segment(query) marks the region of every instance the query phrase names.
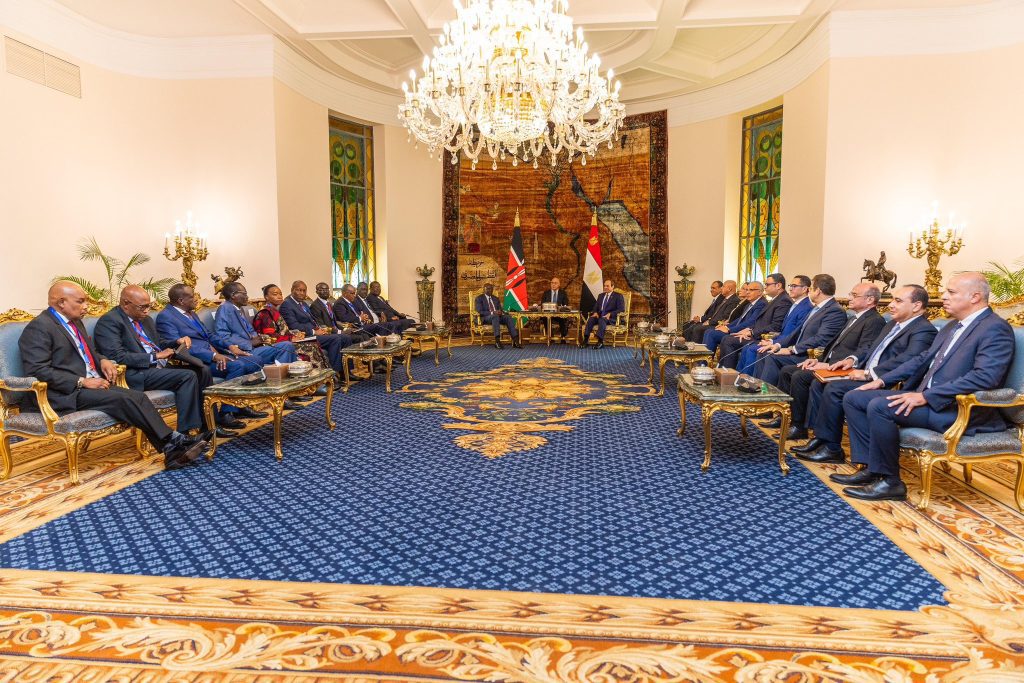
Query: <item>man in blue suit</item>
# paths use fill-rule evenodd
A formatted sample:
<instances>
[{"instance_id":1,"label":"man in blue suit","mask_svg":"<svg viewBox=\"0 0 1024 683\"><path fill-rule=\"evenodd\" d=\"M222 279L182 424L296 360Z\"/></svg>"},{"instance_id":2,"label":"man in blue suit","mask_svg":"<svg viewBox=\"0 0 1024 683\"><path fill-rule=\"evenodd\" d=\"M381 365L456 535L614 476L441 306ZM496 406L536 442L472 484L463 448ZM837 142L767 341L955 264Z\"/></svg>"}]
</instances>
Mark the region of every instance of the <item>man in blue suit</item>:
<instances>
[{"instance_id":1,"label":"man in blue suit","mask_svg":"<svg viewBox=\"0 0 1024 683\"><path fill-rule=\"evenodd\" d=\"M728 323L718 325L712 329L706 331L703 338L703 343L713 353L728 335L739 333L744 330L750 330L767 303L763 295L763 284L754 280L743 285L740 292L745 298L745 302L741 302L740 306L745 305L745 309Z\"/></svg>"},{"instance_id":2,"label":"man in blue suit","mask_svg":"<svg viewBox=\"0 0 1024 683\"><path fill-rule=\"evenodd\" d=\"M780 335L785 336L799 329L814 306L808 296L811 283L811 279L804 275L796 275L788 286L789 294L793 302L786 314ZM758 354L766 352L773 342L769 340L763 340L756 344L746 345L740 355L738 368L741 372L750 373L753 366L758 360Z\"/></svg>"},{"instance_id":3,"label":"man in blue suit","mask_svg":"<svg viewBox=\"0 0 1024 683\"><path fill-rule=\"evenodd\" d=\"M815 305L800 327L787 334L781 334L765 352L772 355L764 359L757 371L757 376L769 384L777 386L780 371L784 367L797 365L807 359L807 353L809 349L826 347L836 338L846 325L847 317L845 310L834 299L836 284L834 278L827 274L816 274L812 280L810 291L810 300Z\"/></svg>"},{"instance_id":4,"label":"man in blue suit","mask_svg":"<svg viewBox=\"0 0 1024 683\"><path fill-rule=\"evenodd\" d=\"M291 342L284 341L271 344L265 343L240 308L248 303L247 291L239 281L226 283L221 293L226 301L218 307L215 325L217 332L229 345L233 345L245 352L260 365L272 364L276 361L283 363L294 362L297 358L294 346Z\"/></svg>"},{"instance_id":5,"label":"man in blue suit","mask_svg":"<svg viewBox=\"0 0 1024 683\"><path fill-rule=\"evenodd\" d=\"M589 337L592 331L597 328L596 336L598 341L594 348L599 349L604 347L604 338L606 329L609 324L615 325L619 315L625 312L625 300L621 293L615 292L613 282L609 279L604 282L603 291L588 319L584 330L581 348L587 348L589 344Z\"/></svg>"},{"instance_id":6,"label":"man in blue suit","mask_svg":"<svg viewBox=\"0 0 1024 683\"><path fill-rule=\"evenodd\" d=\"M805 444L791 449L798 458L812 462L843 463L846 459L841 447L844 420L843 399L846 394L883 375L888 377L888 388L908 377L891 372L906 361L927 352L938 332L924 314L928 304L928 293L919 285L906 285L895 291L889 307L891 319L874 337L872 341L861 345L848 354L813 369L852 370L848 378L825 383L815 380L811 382L805 426L814 428L814 437ZM843 484L858 483L851 475L829 475L832 479Z\"/></svg>"},{"instance_id":7,"label":"man in blue suit","mask_svg":"<svg viewBox=\"0 0 1024 683\"><path fill-rule=\"evenodd\" d=\"M1001 388L1014 356L1014 336L1011 326L988 307L990 288L984 276L974 271L951 277L943 296L943 309L956 323L950 322L937 335L927 352L908 360L890 372L845 395L844 404L850 435L852 461L867 464L854 485L843 489L847 495L863 500L905 500L907 491L899 476L899 428L919 427L942 433L952 425L958 413L956 395ZM1006 423L997 408L978 407L972 410L966 434L1006 430ZM895 393L881 388L900 375L907 376L906 391Z\"/></svg>"},{"instance_id":8,"label":"man in blue suit","mask_svg":"<svg viewBox=\"0 0 1024 683\"><path fill-rule=\"evenodd\" d=\"M300 331L309 336L316 336L317 342L324 351L333 369L340 373L343 369L341 350L355 342L349 334L338 332L336 327L325 327L318 325L312 314L311 308L306 302L307 285L302 281L296 281L292 283L290 295L284 299L279 308L281 315L290 329Z\"/></svg>"},{"instance_id":9,"label":"man in blue suit","mask_svg":"<svg viewBox=\"0 0 1024 683\"><path fill-rule=\"evenodd\" d=\"M785 319L793 300L785 293L786 283L784 276L778 272L767 276L765 280L765 294L774 298L763 308L752 326L737 333L724 337L721 344L719 365L736 369L738 365L742 349L748 345L757 343L764 334L781 332Z\"/></svg>"},{"instance_id":10,"label":"man in blue suit","mask_svg":"<svg viewBox=\"0 0 1024 683\"><path fill-rule=\"evenodd\" d=\"M157 315L156 325L161 345L169 346L187 345L191 355L207 364L213 376L231 379L260 370L260 365L239 347L230 344L216 332L207 330L195 312L196 301L192 288L180 282L172 286L168 293L169 305ZM228 429L239 429L245 426L238 418L267 417L265 412L224 406L218 421L221 426Z\"/></svg>"}]
</instances>

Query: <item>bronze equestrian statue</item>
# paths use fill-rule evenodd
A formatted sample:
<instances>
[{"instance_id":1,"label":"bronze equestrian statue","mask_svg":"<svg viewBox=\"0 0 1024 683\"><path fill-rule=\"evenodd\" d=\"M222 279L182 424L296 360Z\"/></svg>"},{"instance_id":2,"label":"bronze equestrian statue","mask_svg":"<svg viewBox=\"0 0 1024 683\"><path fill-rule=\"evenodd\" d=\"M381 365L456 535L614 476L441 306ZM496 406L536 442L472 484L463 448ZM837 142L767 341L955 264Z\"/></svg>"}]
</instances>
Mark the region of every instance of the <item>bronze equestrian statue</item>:
<instances>
[{"instance_id":1,"label":"bronze equestrian statue","mask_svg":"<svg viewBox=\"0 0 1024 683\"><path fill-rule=\"evenodd\" d=\"M879 259L877 263L869 259L864 260L862 268L866 274L859 280L862 282L866 280L872 282L880 281L885 284L881 292L885 293L896 286L897 278L897 274L885 267L886 255L884 251L881 251Z\"/></svg>"}]
</instances>

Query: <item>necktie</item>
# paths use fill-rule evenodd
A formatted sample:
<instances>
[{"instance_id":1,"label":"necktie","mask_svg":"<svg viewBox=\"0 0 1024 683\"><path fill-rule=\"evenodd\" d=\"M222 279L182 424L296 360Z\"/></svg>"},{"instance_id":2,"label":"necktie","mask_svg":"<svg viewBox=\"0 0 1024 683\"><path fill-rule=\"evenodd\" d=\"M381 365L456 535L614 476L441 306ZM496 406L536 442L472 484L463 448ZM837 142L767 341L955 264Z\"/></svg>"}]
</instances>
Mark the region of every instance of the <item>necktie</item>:
<instances>
[{"instance_id":1,"label":"necktie","mask_svg":"<svg viewBox=\"0 0 1024 683\"><path fill-rule=\"evenodd\" d=\"M138 339L144 350L154 356L156 363L162 367L166 365L166 359L156 359L155 356L160 350L158 346L152 342L146 334L139 321L132 320L132 323L137 335Z\"/></svg>"},{"instance_id":2,"label":"necktie","mask_svg":"<svg viewBox=\"0 0 1024 683\"><path fill-rule=\"evenodd\" d=\"M934 358L926 374L917 389L917 391L923 391L928 388L934 376L941 366L953 342L957 338L957 333L963 326L961 322L957 322L953 329L953 331Z\"/></svg>"},{"instance_id":3,"label":"necktie","mask_svg":"<svg viewBox=\"0 0 1024 683\"><path fill-rule=\"evenodd\" d=\"M360 299L363 303L365 309L369 312L372 322L376 323L380 321L377 315L368 304L365 299Z\"/></svg>"},{"instance_id":4,"label":"necktie","mask_svg":"<svg viewBox=\"0 0 1024 683\"><path fill-rule=\"evenodd\" d=\"M493 313L495 312L495 307L494 307L492 298L489 296L485 297L487 298L489 309L490 312Z\"/></svg>"},{"instance_id":5,"label":"necktie","mask_svg":"<svg viewBox=\"0 0 1024 683\"><path fill-rule=\"evenodd\" d=\"M87 375L90 371L93 375L98 376L97 368L95 362L88 345L75 324L68 322L77 339L80 348L84 354L87 364Z\"/></svg>"},{"instance_id":6,"label":"necktie","mask_svg":"<svg viewBox=\"0 0 1024 683\"><path fill-rule=\"evenodd\" d=\"M876 348L869 358L865 366L865 370L869 373L877 366L881 355L894 338L898 335L902 328L902 323L897 323L889 333Z\"/></svg>"},{"instance_id":7,"label":"necktie","mask_svg":"<svg viewBox=\"0 0 1024 683\"><path fill-rule=\"evenodd\" d=\"M332 323L335 319L335 317L332 308L329 303L325 302L324 306L328 313L328 315L332 321Z\"/></svg>"},{"instance_id":8,"label":"necktie","mask_svg":"<svg viewBox=\"0 0 1024 683\"><path fill-rule=\"evenodd\" d=\"M209 338L204 326L197 316L193 312L188 318L192 324L198 331L201 338L208 341Z\"/></svg>"},{"instance_id":9,"label":"necktie","mask_svg":"<svg viewBox=\"0 0 1024 683\"><path fill-rule=\"evenodd\" d=\"M601 315L605 314L608 297L607 293L602 296L602 302L600 308L600 313Z\"/></svg>"}]
</instances>

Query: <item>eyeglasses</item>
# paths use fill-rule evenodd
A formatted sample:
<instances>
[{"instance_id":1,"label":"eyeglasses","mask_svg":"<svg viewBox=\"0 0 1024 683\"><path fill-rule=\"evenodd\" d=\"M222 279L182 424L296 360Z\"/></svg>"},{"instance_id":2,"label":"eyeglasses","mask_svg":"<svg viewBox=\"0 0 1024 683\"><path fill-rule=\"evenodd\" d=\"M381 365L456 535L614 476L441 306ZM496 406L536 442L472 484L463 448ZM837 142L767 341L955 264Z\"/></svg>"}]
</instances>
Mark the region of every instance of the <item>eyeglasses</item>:
<instances>
[{"instance_id":1,"label":"eyeglasses","mask_svg":"<svg viewBox=\"0 0 1024 683\"><path fill-rule=\"evenodd\" d=\"M788 288L804 288L808 287L808 285L804 285L797 283L792 283L788 285Z\"/></svg>"},{"instance_id":2,"label":"eyeglasses","mask_svg":"<svg viewBox=\"0 0 1024 683\"><path fill-rule=\"evenodd\" d=\"M143 311L148 310L152 308L152 303L144 304L137 304L133 302L129 302L133 306L139 310Z\"/></svg>"},{"instance_id":3,"label":"eyeglasses","mask_svg":"<svg viewBox=\"0 0 1024 683\"><path fill-rule=\"evenodd\" d=\"M852 293L851 291L848 295L851 300L857 298L862 298L866 297L866 295L860 294L860 295Z\"/></svg>"}]
</instances>

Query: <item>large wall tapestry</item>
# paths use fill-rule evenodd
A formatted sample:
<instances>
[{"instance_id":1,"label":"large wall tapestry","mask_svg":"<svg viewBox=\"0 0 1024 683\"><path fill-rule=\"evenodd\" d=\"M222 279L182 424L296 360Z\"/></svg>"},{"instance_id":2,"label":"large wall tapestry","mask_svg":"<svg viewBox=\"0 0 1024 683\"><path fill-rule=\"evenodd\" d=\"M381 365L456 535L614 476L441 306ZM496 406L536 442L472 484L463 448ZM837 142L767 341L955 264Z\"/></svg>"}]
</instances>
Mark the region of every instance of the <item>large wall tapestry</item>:
<instances>
[{"instance_id":1,"label":"large wall tapestry","mask_svg":"<svg viewBox=\"0 0 1024 683\"><path fill-rule=\"evenodd\" d=\"M777 270L779 253L783 108L779 107L743 118L741 178L739 270L742 281L764 281L765 277Z\"/></svg>"},{"instance_id":2,"label":"large wall tapestry","mask_svg":"<svg viewBox=\"0 0 1024 683\"><path fill-rule=\"evenodd\" d=\"M443 317L463 328L468 318L470 292L492 283L498 296L502 297L516 210L520 212L530 303L538 302L553 275L559 277L573 307L579 305L591 218L596 210L599 228L604 278L611 278L617 288L632 290L632 313L665 319L667 250L666 215L667 120L665 111L627 117L610 150L603 144L596 157L583 164L578 156L570 165L563 157L555 167L544 159L535 169L533 163L505 164L493 171L489 162L474 170L471 162L463 157L457 165L445 158L443 260L442 267Z\"/></svg>"}]
</instances>

